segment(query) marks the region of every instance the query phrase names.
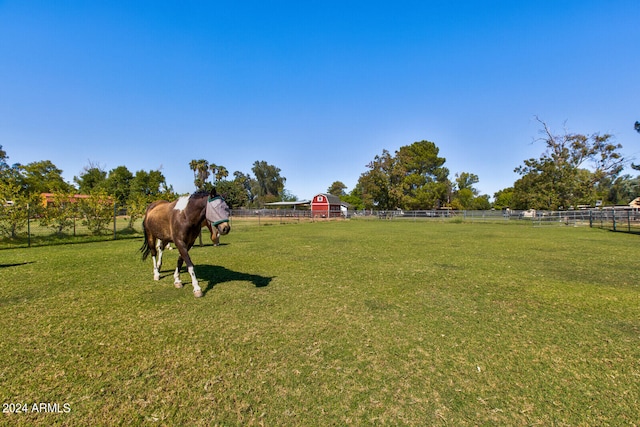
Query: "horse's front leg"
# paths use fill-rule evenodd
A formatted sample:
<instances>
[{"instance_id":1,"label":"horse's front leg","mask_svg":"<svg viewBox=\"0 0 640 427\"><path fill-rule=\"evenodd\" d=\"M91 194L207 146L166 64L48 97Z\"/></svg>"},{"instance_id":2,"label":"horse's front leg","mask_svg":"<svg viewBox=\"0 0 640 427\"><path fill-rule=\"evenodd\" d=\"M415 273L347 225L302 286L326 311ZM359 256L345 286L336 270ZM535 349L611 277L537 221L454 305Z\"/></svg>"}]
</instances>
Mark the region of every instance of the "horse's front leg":
<instances>
[{"instance_id":1,"label":"horse's front leg","mask_svg":"<svg viewBox=\"0 0 640 427\"><path fill-rule=\"evenodd\" d=\"M190 259L189 257L186 261L188 271L191 277L193 289L194 296L197 298L204 296L201 288L196 277L194 268L193 264Z\"/></svg>"},{"instance_id":2,"label":"horse's front leg","mask_svg":"<svg viewBox=\"0 0 640 427\"><path fill-rule=\"evenodd\" d=\"M195 274L195 270L190 258L187 253L186 258L186 262L183 258L182 255L178 258L178 262L177 267L174 273L174 286L177 288L182 288L183 285L180 279L180 270L184 261L187 265L187 269L191 277L194 295L197 298L202 297L203 293Z\"/></svg>"},{"instance_id":3,"label":"horse's front leg","mask_svg":"<svg viewBox=\"0 0 640 427\"><path fill-rule=\"evenodd\" d=\"M179 277L180 268L182 267L183 262L186 262L188 271L191 277L193 287L194 297L203 297L203 292L199 285L195 274L194 267L188 252L192 244L186 244L185 242L181 241L178 242L174 241L178 250L180 254L176 270L174 274L174 283L176 287L183 287Z\"/></svg>"}]
</instances>

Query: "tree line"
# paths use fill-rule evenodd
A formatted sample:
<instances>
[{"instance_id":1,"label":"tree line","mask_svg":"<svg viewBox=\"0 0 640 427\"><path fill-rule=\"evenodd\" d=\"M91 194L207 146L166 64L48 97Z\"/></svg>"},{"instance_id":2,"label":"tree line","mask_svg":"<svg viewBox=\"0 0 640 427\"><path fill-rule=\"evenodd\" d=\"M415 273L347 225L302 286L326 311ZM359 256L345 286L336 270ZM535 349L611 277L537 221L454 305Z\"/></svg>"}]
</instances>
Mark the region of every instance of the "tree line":
<instances>
[{"instance_id":1,"label":"tree line","mask_svg":"<svg viewBox=\"0 0 640 427\"><path fill-rule=\"evenodd\" d=\"M62 176L62 170L58 168L49 160L37 161L25 165L8 163L9 157L0 145L0 234L15 238L19 230L23 229L29 217L37 217L41 225L49 227L57 234L63 234L65 230L71 227L75 218L81 218L83 224L94 234L104 233L114 214L114 208L126 208L129 219L129 226L143 215L147 204L160 198L171 198L175 196L172 187L167 185L165 178L160 171L147 171L141 170L133 174L124 165L107 172L97 165L91 164L85 168L81 174L73 179L74 184L66 182ZM45 200L42 196L43 192L52 194ZM77 194L85 196L81 198Z\"/></svg>"},{"instance_id":2,"label":"tree line","mask_svg":"<svg viewBox=\"0 0 640 427\"><path fill-rule=\"evenodd\" d=\"M540 157L527 159L513 170L521 176L512 186L495 192L491 202L489 195L481 194L475 185L480 181L478 175L463 170L451 176L444 157L440 156L439 149L434 142L424 140L400 147L394 154L385 149L365 166L367 170L361 174L355 187L349 192L342 181L334 181L327 191L352 205L353 209L404 210L420 210L444 208L463 210L478 210L510 208L517 210L562 210L586 206L626 204L640 195L640 176L620 175L628 161L621 154L622 145L614 142L614 135L607 134L554 133L545 122L536 117L541 127L541 137L537 140L545 147ZM231 180L226 168L204 160L192 160L190 167L194 173L195 188L217 187L234 206L261 206L269 202L297 199L284 189L286 179L280 175L280 168L256 160L252 169L254 176L236 171ZM640 134L640 123L636 122L634 127ZM632 165L633 169L640 170L640 166Z\"/></svg>"},{"instance_id":3,"label":"tree line","mask_svg":"<svg viewBox=\"0 0 640 427\"><path fill-rule=\"evenodd\" d=\"M20 230L24 229L29 217L37 217L41 225L49 227L57 234L62 234L74 224L77 217L96 235L106 231L115 211L126 212L131 230L135 221L142 217L149 203L159 199L172 200L179 196L167 182L161 171L157 170L131 172L125 165L106 171L97 164L90 163L70 184L63 179L61 170L48 160L32 162L26 165L8 163L9 157L0 145L0 234L14 238ZM284 187L287 178L282 177L280 169L263 161L255 161L252 169L253 175L235 171L232 180L227 180L229 173L225 167L203 160L192 160L188 165L193 172L195 190L210 190L214 185L232 207L257 207L269 202L295 199ZM49 193L45 201L43 195Z\"/></svg>"},{"instance_id":4,"label":"tree line","mask_svg":"<svg viewBox=\"0 0 640 427\"><path fill-rule=\"evenodd\" d=\"M542 129L540 139L545 151L537 158L527 159L513 170L521 176L511 186L493 194L493 203L488 195L479 193L476 187L480 178L472 172L456 172L452 178L435 142L424 140L401 147L393 153L384 150L370 161L350 193L341 181L334 181L327 191L352 205L354 209L415 210L443 208L483 210L493 208L559 210L587 206L626 204L640 195L640 177L620 174L628 162L621 154L622 147L611 134L554 133L544 121L538 119ZM59 169L49 160L37 161L25 165L8 163L9 157L0 145L0 219L0 233L14 235L26 220L25 206L37 211L42 223L61 233L68 225L69 209L75 209L98 232L102 231L100 221L92 225L90 219L102 208L104 217L113 214L105 206L126 207L131 224L142 216L147 205L157 199L174 199L177 195L159 170L140 170L133 173L125 166L119 166L107 172L97 164L90 164L70 183L65 182ZM187 165L193 173L195 189L207 190L215 186L232 207L260 207L269 202L298 200L285 187L286 179L279 168L264 161L255 161L249 173L235 171L231 175L225 167L204 159L194 160ZM55 209L42 209L41 193L53 193L56 200L52 205ZM77 193L90 196L79 203L65 203ZM633 125L640 134L640 122ZM633 169L640 170L640 165L630 164Z\"/></svg>"},{"instance_id":5,"label":"tree line","mask_svg":"<svg viewBox=\"0 0 640 427\"><path fill-rule=\"evenodd\" d=\"M194 174L194 185L197 190L204 190L208 191L213 187L217 188L218 193L223 195L228 204L233 207L260 207L267 203L279 201L295 201L297 197L289 193L285 188L286 177L281 176L281 169L264 161L254 161L252 168L253 176L249 173L245 173L238 171L232 172L233 179L227 179L229 175L227 168L208 161L204 159L190 161L189 166Z\"/></svg>"},{"instance_id":6,"label":"tree line","mask_svg":"<svg viewBox=\"0 0 640 427\"><path fill-rule=\"evenodd\" d=\"M336 181L327 190L332 194L337 195L357 208L388 210L394 209L417 210L443 208L477 210L510 208L517 210L537 209L542 210L558 210L575 209L583 206L616 205L627 204L640 195L640 177L621 173L628 162L621 153L622 145L615 142L614 135L607 134L554 133L545 122L536 117L542 128L539 140L545 149L539 158L527 159L513 170L521 176L512 186L495 192L491 203L488 195L480 194L474 186L479 182L479 176L470 172L459 172L451 179L443 157L439 156L439 150L435 143L425 140L401 147L393 155L385 149L367 165L367 170L361 174L355 188L348 194L342 182ZM640 123L636 122L633 128L640 133ZM640 166L631 163L633 170L640 170Z\"/></svg>"}]
</instances>

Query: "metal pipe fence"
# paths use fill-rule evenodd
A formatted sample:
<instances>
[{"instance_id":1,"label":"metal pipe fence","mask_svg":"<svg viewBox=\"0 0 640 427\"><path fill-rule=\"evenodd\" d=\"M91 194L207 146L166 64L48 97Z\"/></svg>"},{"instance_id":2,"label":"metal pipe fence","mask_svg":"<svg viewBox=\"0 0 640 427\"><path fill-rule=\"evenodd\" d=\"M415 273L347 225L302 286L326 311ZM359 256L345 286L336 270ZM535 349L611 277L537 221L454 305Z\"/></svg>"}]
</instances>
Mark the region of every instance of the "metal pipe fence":
<instances>
[{"instance_id":1,"label":"metal pipe fence","mask_svg":"<svg viewBox=\"0 0 640 427\"><path fill-rule=\"evenodd\" d=\"M296 209L233 209L231 217L232 223L243 228L345 219L362 220L385 220L418 222L427 221L485 223L509 223L536 227L555 226L586 226L614 231L640 234L640 210L620 207L588 210L564 211L517 211L513 210L457 211L445 209L429 210L362 210L345 212L338 218L324 218L313 216L310 210ZM18 222L11 218L6 209L0 210L0 248L22 247L34 245L41 245L137 237L142 236L142 219L138 218L132 222L125 209L114 205L108 218L97 228L85 217L76 216L66 219L58 225L47 223L39 215L28 215L24 221Z\"/></svg>"},{"instance_id":2,"label":"metal pipe fence","mask_svg":"<svg viewBox=\"0 0 640 427\"><path fill-rule=\"evenodd\" d=\"M640 234L640 210L635 208L633 209L610 209L594 210L590 211L590 227L597 228L630 233Z\"/></svg>"},{"instance_id":3,"label":"metal pipe fence","mask_svg":"<svg viewBox=\"0 0 640 427\"><path fill-rule=\"evenodd\" d=\"M585 210L555 211L525 210L492 210L476 211L468 210L458 211L442 209L434 210L420 210L408 211L398 210L380 211L370 210L350 212L349 217L367 219L423 221L443 221L508 223L526 225L535 227L556 226L570 226L574 227L585 226L623 232L640 234L640 210L636 208L620 207L616 208L609 208Z\"/></svg>"}]
</instances>

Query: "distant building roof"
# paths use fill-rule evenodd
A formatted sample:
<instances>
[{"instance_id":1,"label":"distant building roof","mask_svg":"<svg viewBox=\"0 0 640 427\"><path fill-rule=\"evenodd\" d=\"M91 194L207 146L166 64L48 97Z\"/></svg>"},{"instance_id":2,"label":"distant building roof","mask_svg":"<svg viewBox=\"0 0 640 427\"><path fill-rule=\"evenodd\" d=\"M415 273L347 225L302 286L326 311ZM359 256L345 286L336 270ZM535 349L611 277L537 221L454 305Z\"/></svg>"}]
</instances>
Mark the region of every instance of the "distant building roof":
<instances>
[{"instance_id":1,"label":"distant building roof","mask_svg":"<svg viewBox=\"0 0 640 427\"><path fill-rule=\"evenodd\" d=\"M302 200L300 201L284 201L268 203L265 203L265 206L296 206L307 205L311 202L308 200Z\"/></svg>"}]
</instances>

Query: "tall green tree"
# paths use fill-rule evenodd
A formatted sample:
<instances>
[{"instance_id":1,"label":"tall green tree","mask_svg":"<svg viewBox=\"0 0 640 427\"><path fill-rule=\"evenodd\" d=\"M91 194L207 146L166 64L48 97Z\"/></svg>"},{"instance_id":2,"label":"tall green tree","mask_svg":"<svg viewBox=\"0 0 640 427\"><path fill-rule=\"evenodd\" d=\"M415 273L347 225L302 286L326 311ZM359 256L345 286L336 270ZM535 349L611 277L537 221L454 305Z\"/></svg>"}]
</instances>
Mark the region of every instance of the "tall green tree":
<instances>
[{"instance_id":1,"label":"tall green tree","mask_svg":"<svg viewBox=\"0 0 640 427\"><path fill-rule=\"evenodd\" d=\"M78 176L74 178L74 182L78 185L78 189L81 194L89 194L95 190L103 189L107 178L107 172L102 169L98 164L90 163L89 165L85 166L82 173Z\"/></svg>"},{"instance_id":2,"label":"tall green tree","mask_svg":"<svg viewBox=\"0 0 640 427\"><path fill-rule=\"evenodd\" d=\"M172 186L168 186L165 178L161 171L157 170L150 170L152 171L138 170L132 178L130 185L130 195L134 196L138 194L144 194L150 202L161 198L170 199L174 197Z\"/></svg>"},{"instance_id":3,"label":"tall green tree","mask_svg":"<svg viewBox=\"0 0 640 427\"><path fill-rule=\"evenodd\" d=\"M479 206L486 206L485 199L488 200L488 196L482 196L478 197L478 190L473 186L480 181L479 180L478 176L472 173L464 172L455 174L453 193L451 199L451 207L455 209L462 209L466 210L471 209L479 209Z\"/></svg>"},{"instance_id":4,"label":"tall green tree","mask_svg":"<svg viewBox=\"0 0 640 427\"><path fill-rule=\"evenodd\" d=\"M513 203L513 188L509 187L498 191L494 195L494 208L497 209L514 208Z\"/></svg>"},{"instance_id":5,"label":"tall green tree","mask_svg":"<svg viewBox=\"0 0 640 427\"><path fill-rule=\"evenodd\" d=\"M597 191L598 185L609 179L614 179L623 169L624 159L620 153L621 145L612 142L613 136L609 134L597 134L589 135L566 133L559 135L553 133L545 122L538 120L543 127L543 142L547 148L540 158L532 158L524 161L524 165L518 167L514 170L522 176L514 185L514 203L517 209L564 209L581 204L592 204L600 197Z\"/></svg>"},{"instance_id":6,"label":"tall green tree","mask_svg":"<svg viewBox=\"0 0 640 427\"><path fill-rule=\"evenodd\" d=\"M400 206L401 202L401 189L399 185L399 178L394 170L395 160L388 150L383 149L382 154L375 156L373 160L367 165L368 171L364 173L359 177L358 186L361 192L361 197L365 208L385 210L394 209Z\"/></svg>"},{"instance_id":7,"label":"tall green tree","mask_svg":"<svg viewBox=\"0 0 640 427\"><path fill-rule=\"evenodd\" d=\"M611 179L603 180L602 187L598 193L606 194L605 203L611 205L625 205L640 196L640 176L633 177L626 173L625 175L618 177L614 180Z\"/></svg>"},{"instance_id":8,"label":"tall green tree","mask_svg":"<svg viewBox=\"0 0 640 427\"><path fill-rule=\"evenodd\" d=\"M55 166L50 160L31 162L22 168L23 180L23 185L28 194L52 193L58 191L68 192L72 190L72 186L63 180L62 173L63 171Z\"/></svg>"},{"instance_id":9,"label":"tall green tree","mask_svg":"<svg viewBox=\"0 0 640 427\"><path fill-rule=\"evenodd\" d=\"M393 156L385 149L380 156L376 155L373 161L367 165L369 170L360 176L358 183L364 205L368 209L376 209L387 210L399 208L406 209L428 209L441 206L448 202L448 191L450 184L448 177L449 171L444 165L446 159L439 156L439 148L432 142L424 140L400 148Z\"/></svg>"},{"instance_id":10,"label":"tall green tree","mask_svg":"<svg viewBox=\"0 0 640 427\"><path fill-rule=\"evenodd\" d=\"M444 165L447 160L443 157L439 157L439 148L431 141L424 140L400 148L396 155L402 178L403 202L401 207L405 209L422 209L440 207L448 202L447 191L450 186L448 177L449 171Z\"/></svg>"},{"instance_id":11,"label":"tall green tree","mask_svg":"<svg viewBox=\"0 0 640 427\"><path fill-rule=\"evenodd\" d=\"M360 210L365 209L365 206L361 196L362 192L358 184L357 184L348 195L341 197L343 201L351 205L351 209L356 210Z\"/></svg>"},{"instance_id":12,"label":"tall green tree","mask_svg":"<svg viewBox=\"0 0 640 427\"><path fill-rule=\"evenodd\" d=\"M256 193L261 204L280 200L285 184L286 179L280 175L281 170L275 166L269 164L265 161L255 161L252 168L255 178L257 184Z\"/></svg>"},{"instance_id":13,"label":"tall green tree","mask_svg":"<svg viewBox=\"0 0 640 427\"><path fill-rule=\"evenodd\" d=\"M462 188L464 189L457 190L451 202L451 208L458 210L467 210L474 209L474 201L475 197L471 189L467 188Z\"/></svg>"},{"instance_id":14,"label":"tall green tree","mask_svg":"<svg viewBox=\"0 0 640 427\"><path fill-rule=\"evenodd\" d=\"M9 158L5 150L4 150L2 145L0 145L0 173L4 170L9 168L9 164L8 166L7 161Z\"/></svg>"},{"instance_id":15,"label":"tall green tree","mask_svg":"<svg viewBox=\"0 0 640 427\"><path fill-rule=\"evenodd\" d=\"M472 173L464 172L460 173L455 175L455 183L458 190L467 189L471 191L473 195L477 195L479 191L473 187L479 182L478 176Z\"/></svg>"},{"instance_id":16,"label":"tall green tree","mask_svg":"<svg viewBox=\"0 0 640 427\"><path fill-rule=\"evenodd\" d=\"M239 171L236 171L233 173L234 177L233 184L244 191L237 193L239 194L243 193L242 198L239 198L240 203L234 204L231 206L254 206L257 199L257 193L256 193L258 186L257 181L250 176L250 174L246 174Z\"/></svg>"},{"instance_id":17,"label":"tall green tree","mask_svg":"<svg viewBox=\"0 0 640 427\"><path fill-rule=\"evenodd\" d=\"M340 181L334 181L331 185L327 190L328 193L336 196L341 197L346 196L346 191L345 193L346 188L347 188L345 184Z\"/></svg>"},{"instance_id":18,"label":"tall green tree","mask_svg":"<svg viewBox=\"0 0 640 427\"><path fill-rule=\"evenodd\" d=\"M116 203L120 206L125 206L130 195L131 189L131 183L133 179L133 175L126 166L120 166L110 171L104 183L104 188L108 194L115 198Z\"/></svg>"},{"instance_id":19,"label":"tall green tree","mask_svg":"<svg viewBox=\"0 0 640 427\"><path fill-rule=\"evenodd\" d=\"M129 195L125 203L127 207L127 214L129 218L129 228L132 229L135 221L143 216L149 203L160 199L171 200L175 198L172 186L167 186L165 176L158 170L147 171L143 170L138 170L130 181L130 188Z\"/></svg>"},{"instance_id":20,"label":"tall green tree","mask_svg":"<svg viewBox=\"0 0 640 427\"><path fill-rule=\"evenodd\" d=\"M248 207L248 195L241 181L237 180L222 180L217 183L216 188L218 194L222 195L230 208L235 209L243 207Z\"/></svg>"},{"instance_id":21,"label":"tall green tree","mask_svg":"<svg viewBox=\"0 0 640 427\"><path fill-rule=\"evenodd\" d=\"M489 200L489 196L485 194L484 194L474 197L472 204L471 209L476 210L487 210L491 209L492 206L490 201Z\"/></svg>"}]
</instances>

